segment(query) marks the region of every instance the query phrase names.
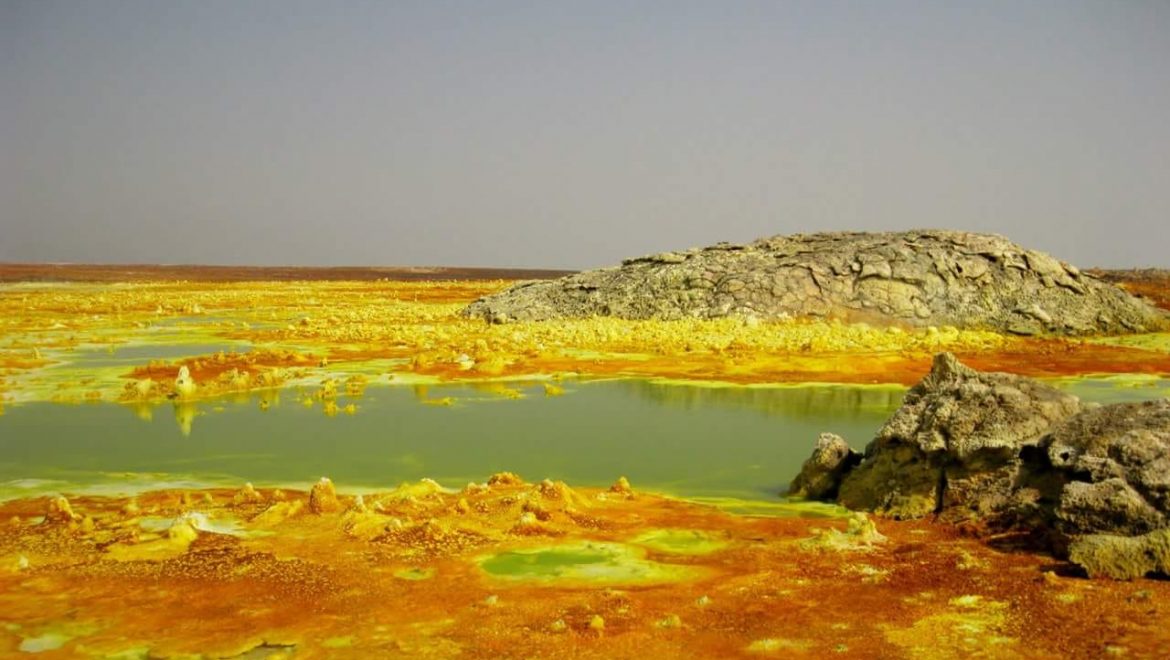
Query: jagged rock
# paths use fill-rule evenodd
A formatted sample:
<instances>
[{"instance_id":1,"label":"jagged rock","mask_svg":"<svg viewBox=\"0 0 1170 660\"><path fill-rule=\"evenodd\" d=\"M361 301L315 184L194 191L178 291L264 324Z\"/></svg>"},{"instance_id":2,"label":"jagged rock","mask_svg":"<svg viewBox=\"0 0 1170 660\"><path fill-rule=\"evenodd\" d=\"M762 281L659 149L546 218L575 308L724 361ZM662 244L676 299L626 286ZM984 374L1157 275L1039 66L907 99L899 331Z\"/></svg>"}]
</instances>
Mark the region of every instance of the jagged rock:
<instances>
[{"instance_id":1,"label":"jagged rock","mask_svg":"<svg viewBox=\"0 0 1170 660\"><path fill-rule=\"evenodd\" d=\"M1084 536L1074 541L1070 549L1070 560L1084 568L1091 577L1103 576L1124 580L1139 578L1151 573L1159 573L1170 577L1170 529L1162 529L1142 535L1131 537L1107 534L1096 534Z\"/></svg>"},{"instance_id":2,"label":"jagged rock","mask_svg":"<svg viewBox=\"0 0 1170 660\"><path fill-rule=\"evenodd\" d=\"M846 441L836 434L822 433L818 439L816 447L811 457L805 461L799 474L791 484L788 493L791 496L805 497L811 499L831 499L836 497L841 481L848 472L860 462L861 455L851 449Z\"/></svg>"},{"instance_id":3,"label":"jagged rock","mask_svg":"<svg viewBox=\"0 0 1170 660\"><path fill-rule=\"evenodd\" d=\"M954 356L946 352L936 357L930 373L907 393L903 403L866 448L864 459L841 483L838 501L849 508L869 510L900 518L920 517L938 512L952 519L990 515L1010 505L1024 447L1037 447L1050 427L1080 410L1078 398L1031 379L1008 374L979 372L960 364Z\"/></svg>"},{"instance_id":4,"label":"jagged rock","mask_svg":"<svg viewBox=\"0 0 1170 660\"><path fill-rule=\"evenodd\" d=\"M1163 399L1138 403L1116 404L1087 409L1055 428L1042 444L1051 469L1060 473L1070 482L1064 488L1055 512L1055 524L1064 535L1104 532L1127 535L1140 534L1170 525L1170 400Z\"/></svg>"},{"instance_id":5,"label":"jagged rock","mask_svg":"<svg viewBox=\"0 0 1170 660\"><path fill-rule=\"evenodd\" d=\"M1165 527L1167 522L1165 515L1149 503L1123 479L1114 477L1095 483L1073 481L1066 484L1061 492L1055 512L1058 529L1067 534L1078 534L1090 531L1105 531L1125 535L1137 535Z\"/></svg>"},{"instance_id":6,"label":"jagged rock","mask_svg":"<svg viewBox=\"0 0 1170 660\"><path fill-rule=\"evenodd\" d=\"M626 260L621 266L582 272L559 279L523 283L476 301L463 311L466 316L501 322L608 316L631 319L717 318L735 315L761 319L816 317L986 329L1023 334L1081 334L1142 332L1167 326L1166 313L1118 288L1040 252L1025 249L1000 236L940 230L877 233L822 233L772 237L744 245L725 244Z\"/></svg>"},{"instance_id":7,"label":"jagged rock","mask_svg":"<svg viewBox=\"0 0 1170 660\"><path fill-rule=\"evenodd\" d=\"M962 365L950 353L936 356L931 372L908 393L903 403L867 447L860 464L841 475L837 501L844 506L900 518L914 518L935 514L947 521L975 519L1001 526L1027 527L1044 533L1056 555L1068 555L1091 573L1133 578L1151 571L1166 572L1170 556L1170 414L1170 399L1102 406L1082 405L1076 397L1031 379L1007 374L979 372ZM839 446L831 437L822 436L800 479L814 479L823 475L824 454Z\"/></svg>"}]
</instances>

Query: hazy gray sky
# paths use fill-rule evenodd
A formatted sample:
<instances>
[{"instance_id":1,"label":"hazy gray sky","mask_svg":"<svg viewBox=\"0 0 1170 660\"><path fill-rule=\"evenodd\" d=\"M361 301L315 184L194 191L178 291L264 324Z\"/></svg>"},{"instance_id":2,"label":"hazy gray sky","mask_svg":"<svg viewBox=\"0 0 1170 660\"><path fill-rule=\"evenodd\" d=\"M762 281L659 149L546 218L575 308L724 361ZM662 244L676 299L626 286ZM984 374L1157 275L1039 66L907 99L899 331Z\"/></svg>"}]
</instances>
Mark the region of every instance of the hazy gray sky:
<instances>
[{"instance_id":1,"label":"hazy gray sky","mask_svg":"<svg viewBox=\"0 0 1170 660\"><path fill-rule=\"evenodd\" d=\"M941 227L997 232L1081 265L1170 265L1170 3L1163 0L916 2L552 1L392 2L0 0L0 261L22 261L590 267L648 252L801 231Z\"/></svg>"}]
</instances>

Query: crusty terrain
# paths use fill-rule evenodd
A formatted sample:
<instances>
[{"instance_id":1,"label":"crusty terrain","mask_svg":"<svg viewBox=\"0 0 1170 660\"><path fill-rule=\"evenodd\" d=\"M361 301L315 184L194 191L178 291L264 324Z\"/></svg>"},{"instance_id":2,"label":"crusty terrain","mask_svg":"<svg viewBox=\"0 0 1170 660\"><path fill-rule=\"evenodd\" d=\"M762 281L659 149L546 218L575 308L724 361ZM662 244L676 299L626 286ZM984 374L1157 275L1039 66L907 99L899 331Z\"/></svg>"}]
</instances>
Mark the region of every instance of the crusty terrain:
<instances>
[{"instance_id":1,"label":"crusty terrain","mask_svg":"<svg viewBox=\"0 0 1170 660\"><path fill-rule=\"evenodd\" d=\"M723 244L626 260L621 266L582 272L556 280L526 282L473 303L463 313L497 322L614 316L629 319L675 319L738 316L766 319L797 317L837 318L918 326L951 326L1026 335L1043 334L1078 335L1144 332L1166 327L1165 312L1044 253L1029 250L996 235L936 230L877 233L822 233L772 237L744 245Z\"/></svg>"},{"instance_id":2,"label":"crusty terrain","mask_svg":"<svg viewBox=\"0 0 1170 660\"><path fill-rule=\"evenodd\" d=\"M239 490L165 491L122 497L40 498L0 502L0 656L40 650L43 657L772 658L1038 658L1163 657L1170 635L1165 623L1170 582L1130 583L1074 578L1040 554L997 551L946 526L919 521L734 516L715 508L639 492L622 478L608 490L574 489L561 482L530 483L506 472L456 491L427 480L359 497L339 492L325 479L307 493L246 486Z\"/></svg>"}]
</instances>

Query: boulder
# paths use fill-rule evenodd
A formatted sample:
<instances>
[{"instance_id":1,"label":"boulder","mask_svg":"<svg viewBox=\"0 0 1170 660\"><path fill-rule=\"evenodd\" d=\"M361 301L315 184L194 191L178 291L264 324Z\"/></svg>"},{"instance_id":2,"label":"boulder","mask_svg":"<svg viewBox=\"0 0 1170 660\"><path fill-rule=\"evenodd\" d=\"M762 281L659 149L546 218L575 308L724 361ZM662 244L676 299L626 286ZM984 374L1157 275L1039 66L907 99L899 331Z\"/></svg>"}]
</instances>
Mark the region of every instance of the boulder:
<instances>
[{"instance_id":1,"label":"boulder","mask_svg":"<svg viewBox=\"0 0 1170 660\"><path fill-rule=\"evenodd\" d=\"M1045 333L1068 335L1141 332L1167 326L1167 312L1052 257L1017 245L1002 236L940 230L875 233L841 232L776 236L744 245L723 244L626 260L621 266L580 272L560 279L521 283L478 300L463 310L463 315L498 323L607 316L629 319L677 319L740 316L765 320L798 317L814 317L920 326L951 326L1031 335Z\"/></svg>"},{"instance_id":2,"label":"boulder","mask_svg":"<svg viewBox=\"0 0 1170 660\"><path fill-rule=\"evenodd\" d=\"M1049 466L1040 467L1059 473L1066 482L1054 512L1054 525L1066 536L1101 532L1125 535L1143 534L1170 525L1170 400L1163 399L1136 403L1124 403L1090 408L1058 425L1042 443Z\"/></svg>"},{"instance_id":3,"label":"boulder","mask_svg":"<svg viewBox=\"0 0 1170 660\"><path fill-rule=\"evenodd\" d=\"M1129 537L1109 534L1086 535L1075 540L1070 548L1070 559L1085 569L1090 577L1103 576L1121 580L1135 579L1151 574L1170 575L1170 529L1161 529L1142 535Z\"/></svg>"},{"instance_id":4,"label":"boulder","mask_svg":"<svg viewBox=\"0 0 1170 660\"><path fill-rule=\"evenodd\" d=\"M830 433L822 433L819 437L813 454L803 465L800 473L791 484L788 492L789 496L804 497L810 499L832 499L836 497L841 481L848 472L860 462L862 456L851 449L847 442L838 435Z\"/></svg>"},{"instance_id":5,"label":"boulder","mask_svg":"<svg viewBox=\"0 0 1170 660\"><path fill-rule=\"evenodd\" d=\"M961 364L954 356L946 352L936 357L928 375L908 392L903 403L866 448L863 462L841 482L839 500L845 507L873 511L900 518L914 518L939 513L952 520L993 515L1010 507L1025 447L1036 447L1052 425L1080 410L1078 398L1035 380L1008 374L978 372Z\"/></svg>"},{"instance_id":6,"label":"boulder","mask_svg":"<svg viewBox=\"0 0 1170 660\"><path fill-rule=\"evenodd\" d=\"M793 487L794 492L831 499L835 487L837 502L850 509L870 511L897 518L918 518L933 515L944 521L976 520L1000 527L1026 528L1049 540L1051 551L1083 565L1090 573L1126 577L1167 570L1167 532L1170 528L1170 399L1100 406L1081 403L1078 398L1032 379L1007 374L978 372L961 364L951 354L939 354L927 376L910 390L902 404L868 445L859 463L846 459L840 438L822 436Z\"/></svg>"}]
</instances>

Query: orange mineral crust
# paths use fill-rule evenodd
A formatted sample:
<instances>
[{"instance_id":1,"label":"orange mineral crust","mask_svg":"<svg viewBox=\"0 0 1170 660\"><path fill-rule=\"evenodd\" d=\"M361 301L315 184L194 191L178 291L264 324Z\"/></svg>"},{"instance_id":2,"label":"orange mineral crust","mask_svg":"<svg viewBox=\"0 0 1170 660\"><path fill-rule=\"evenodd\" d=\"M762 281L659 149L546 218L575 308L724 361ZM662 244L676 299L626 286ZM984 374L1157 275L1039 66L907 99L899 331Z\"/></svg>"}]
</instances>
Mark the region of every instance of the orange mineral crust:
<instances>
[{"instance_id":1,"label":"orange mineral crust","mask_svg":"<svg viewBox=\"0 0 1170 660\"><path fill-rule=\"evenodd\" d=\"M740 517L715 508L636 491L623 479L607 490L573 489L561 482L527 483L506 472L454 492L427 480L379 493L340 495L326 478L307 492L258 489L150 492L131 499L96 496L8 501L0 505L0 654L39 650L42 657L167 657L202 654L206 657L516 657L668 658L673 657L1041 658L1162 657L1169 643L1170 582L1116 582L1078 577L1062 563L996 539L971 539L942 524L849 517L812 519Z\"/></svg>"}]
</instances>

